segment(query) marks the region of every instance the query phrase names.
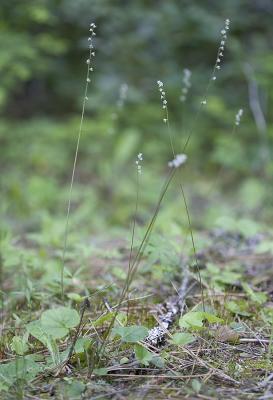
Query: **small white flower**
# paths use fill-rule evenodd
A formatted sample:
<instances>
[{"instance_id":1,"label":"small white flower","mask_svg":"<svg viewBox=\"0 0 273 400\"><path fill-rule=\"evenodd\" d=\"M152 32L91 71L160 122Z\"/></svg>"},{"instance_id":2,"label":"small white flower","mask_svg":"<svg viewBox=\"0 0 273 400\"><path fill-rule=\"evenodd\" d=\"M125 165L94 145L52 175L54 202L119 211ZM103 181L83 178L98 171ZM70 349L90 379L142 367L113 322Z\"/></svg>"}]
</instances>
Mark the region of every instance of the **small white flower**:
<instances>
[{"instance_id":1,"label":"small white flower","mask_svg":"<svg viewBox=\"0 0 273 400\"><path fill-rule=\"evenodd\" d=\"M142 171L141 161L143 161L143 154L141 153L140 152L137 156L137 158L135 162L135 163L137 167L137 171L139 175L140 173L141 175Z\"/></svg>"},{"instance_id":2,"label":"small white flower","mask_svg":"<svg viewBox=\"0 0 273 400\"><path fill-rule=\"evenodd\" d=\"M206 100L202 100L201 103L202 105L206 105L207 103L207 101Z\"/></svg>"},{"instance_id":3,"label":"small white flower","mask_svg":"<svg viewBox=\"0 0 273 400\"><path fill-rule=\"evenodd\" d=\"M243 114L243 109L239 109L235 117L235 124L238 126L240 124L241 118Z\"/></svg>"},{"instance_id":4,"label":"small white flower","mask_svg":"<svg viewBox=\"0 0 273 400\"><path fill-rule=\"evenodd\" d=\"M178 156L177 154L173 160L168 162L168 166L172 168L173 166L173 168L177 168L179 167L186 162L187 158L187 155L185 154L178 154Z\"/></svg>"},{"instance_id":5,"label":"small white flower","mask_svg":"<svg viewBox=\"0 0 273 400\"><path fill-rule=\"evenodd\" d=\"M167 123L167 118L164 118L163 121L165 123Z\"/></svg>"},{"instance_id":6,"label":"small white flower","mask_svg":"<svg viewBox=\"0 0 273 400\"><path fill-rule=\"evenodd\" d=\"M86 62L88 64L90 64L90 59L87 59Z\"/></svg>"}]
</instances>

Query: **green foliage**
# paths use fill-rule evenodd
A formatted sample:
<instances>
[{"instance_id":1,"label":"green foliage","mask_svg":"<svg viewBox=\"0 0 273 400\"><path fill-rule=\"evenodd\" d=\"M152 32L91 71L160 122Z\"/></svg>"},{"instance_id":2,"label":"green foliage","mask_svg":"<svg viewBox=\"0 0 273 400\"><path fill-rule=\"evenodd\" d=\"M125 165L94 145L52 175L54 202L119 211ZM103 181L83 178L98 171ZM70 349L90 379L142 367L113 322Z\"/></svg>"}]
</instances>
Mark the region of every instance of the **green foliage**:
<instances>
[{"instance_id":1,"label":"green foliage","mask_svg":"<svg viewBox=\"0 0 273 400\"><path fill-rule=\"evenodd\" d=\"M243 300L238 300L236 301L229 301L225 303L225 305L226 309L233 313L237 315L246 316L246 317L251 316L251 313L249 311L249 304L247 301Z\"/></svg>"},{"instance_id":2,"label":"green foliage","mask_svg":"<svg viewBox=\"0 0 273 400\"><path fill-rule=\"evenodd\" d=\"M121 327L117 327L113 328L113 334L120 336L120 337L123 342L130 343L134 343L143 340L148 334L148 330L145 326L131 325L133 326Z\"/></svg>"},{"instance_id":3,"label":"green foliage","mask_svg":"<svg viewBox=\"0 0 273 400\"><path fill-rule=\"evenodd\" d=\"M253 302L258 304L261 305L266 302L267 298L267 297L266 293L260 292L254 292L253 290L247 283L243 282L242 285L243 288L249 297Z\"/></svg>"},{"instance_id":4,"label":"green foliage","mask_svg":"<svg viewBox=\"0 0 273 400\"><path fill-rule=\"evenodd\" d=\"M14 361L8 362L10 363L0 365L0 390L8 390L14 383L22 381L26 383L26 382L30 381L36 377L39 372L44 368L40 364L36 362L37 356L30 355L22 358L19 358Z\"/></svg>"},{"instance_id":5,"label":"green foliage","mask_svg":"<svg viewBox=\"0 0 273 400\"><path fill-rule=\"evenodd\" d=\"M58 339L65 337L69 332L70 329L78 325L80 321L80 317L77 311L66 307L59 307L54 309L43 312L41 316L41 327L44 332L52 336L53 338Z\"/></svg>"},{"instance_id":6,"label":"green foliage","mask_svg":"<svg viewBox=\"0 0 273 400\"><path fill-rule=\"evenodd\" d=\"M186 332L178 332L174 334L173 334L172 338L170 341L172 344L179 345L183 346L191 343L195 341L196 339L196 337ZM191 321L190 323L188 319L186 324L191 325ZM185 321L185 319L183 323L184 325ZM196 325L196 320L194 322ZM192 319L189 320L192 321Z\"/></svg>"},{"instance_id":7,"label":"green foliage","mask_svg":"<svg viewBox=\"0 0 273 400\"><path fill-rule=\"evenodd\" d=\"M14 336L11 343L11 349L18 355L23 355L26 353L27 353L29 347L28 346L28 342L26 338L25 337L15 336Z\"/></svg>"},{"instance_id":8,"label":"green foliage","mask_svg":"<svg viewBox=\"0 0 273 400\"><path fill-rule=\"evenodd\" d=\"M203 271L201 271L201 275L203 279L208 279L210 286L220 291L221 291L228 285L232 285L237 283L241 278L241 273L233 271L234 266L225 266L225 270L221 269L216 265L212 263L207 263L206 265L206 269Z\"/></svg>"},{"instance_id":9,"label":"green foliage","mask_svg":"<svg viewBox=\"0 0 273 400\"><path fill-rule=\"evenodd\" d=\"M201 311L190 311L182 316L179 320L179 326L182 328L194 329L199 330L197 329L202 329L204 325L204 321L206 321L211 324L216 323L222 323L223 321L222 319L210 313Z\"/></svg>"},{"instance_id":10,"label":"green foliage","mask_svg":"<svg viewBox=\"0 0 273 400\"><path fill-rule=\"evenodd\" d=\"M151 352L144 347L144 346L136 344L134 347L135 356L140 363L146 366L150 365L149 364L149 362L151 362L154 356Z\"/></svg>"}]
</instances>

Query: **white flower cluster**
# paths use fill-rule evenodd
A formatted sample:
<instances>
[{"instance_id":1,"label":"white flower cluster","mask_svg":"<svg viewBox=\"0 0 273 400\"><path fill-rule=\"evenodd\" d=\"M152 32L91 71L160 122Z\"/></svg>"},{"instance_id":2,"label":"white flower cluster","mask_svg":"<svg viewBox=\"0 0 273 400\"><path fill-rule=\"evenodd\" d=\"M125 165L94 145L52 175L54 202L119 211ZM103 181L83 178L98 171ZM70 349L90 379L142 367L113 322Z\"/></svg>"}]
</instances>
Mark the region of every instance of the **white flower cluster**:
<instances>
[{"instance_id":1,"label":"white flower cluster","mask_svg":"<svg viewBox=\"0 0 273 400\"><path fill-rule=\"evenodd\" d=\"M235 125L239 126L241 119L241 118L243 114L243 109L239 109L236 115L235 120Z\"/></svg>"},{"instance_id":2,"label":"white flower cluster","mask_svg":"<svg viewBox=\"0 0 273 400\"><path fill-rule=\"evenodd\" d=\"M88 84L89 82L90 84L91 80L89 77L89 73L94 71L92 70L94 70L93 66L91 66L91 61L92 57L95 57L95 54L93 42L93 37L96 36L95 30L96 26L94 23L91 23L90 26L90 30L89 28L90 35L88 38L90 52L89 53L89 57L86 61L86 62L88 66L88 74L86 80ZM85 100L88 100L88 97L85 97Z\"/></svg>"},{"instance_id":3,"label":"white flower cluster","mask_svg":"<svg viewBox=\"0 0 273 400\"><path fill-rule=\"evenodd\" d=\"M189 89L191 86L191 74L192 74L190 70L186 68L183 71L183 78L182 83L183 81L182 93L180 97L181 102L185 102L186 100Z\"/></svg>"},{"instance_id":4,"label":"white flower cluster","mask_svg":"<svg viewBox=\"0 0 273 400\"><path fill-rule=\"evenodd\" d=\"M171 161L168 162L168 166L172 168L177 168L179 167L186 162L187 158L187 155L185 154L177 154L175 158Z\"/></svg>"},{"instance_id":5,"label":"white flower cluster","mask_svg":"<svg viewBox=\"0 0 273 400\"><path fill-rule=\"evenodd\" d=\"M117 104L118 108L122 108L127 97L128 87L129 86L125 83L121 84L119 92L119 98L117 102Z\"/></svg>"},{"instance_id":6,"label":"white flower cluster","mask_svg":"<svg viewBox=\"0 0 273 400\"><path fill-rule=\"evenodd\" d=\"M162 81L158 80L157 83L160 94L160 98L162 102L162 108L166 110L167 109L167 105L166 94L164 90L163 83ZM165 118L163 118L163 122L166 123L167 123L168 119L167 116L167 112Z\"/></svg>"},{"instance_id":7,"label":"white flower cluster","mask_svg":"<svg viewBox=\"0 0 273 400\"><path fill-rule=\"evenodd\" d=\"M230 27L230 20L228 19L225 20L225 25L224 29L221 30L221 37L220 46L218 50L216 62L215 67L214 73L215 71L216 70L220 70L221 68L221 64L220 66L224 53L224 52L227 36L228 31ZM212 77L212 80L216 80L216 77L215 72Z\"/></svg>"},{"instance_id":8,"label":"white flower cluster","mask_svg":"<svg viewBox=\"0 0 273 400\"><path fill-rule=\"evenodd\" d=\"M137 158L135 162L137 166L137 171L139 175L140 173L141 175L142 171L141 161L143 161L143 154L141 153L140 152L137 156Z\"/></svg>"}]
</instances>

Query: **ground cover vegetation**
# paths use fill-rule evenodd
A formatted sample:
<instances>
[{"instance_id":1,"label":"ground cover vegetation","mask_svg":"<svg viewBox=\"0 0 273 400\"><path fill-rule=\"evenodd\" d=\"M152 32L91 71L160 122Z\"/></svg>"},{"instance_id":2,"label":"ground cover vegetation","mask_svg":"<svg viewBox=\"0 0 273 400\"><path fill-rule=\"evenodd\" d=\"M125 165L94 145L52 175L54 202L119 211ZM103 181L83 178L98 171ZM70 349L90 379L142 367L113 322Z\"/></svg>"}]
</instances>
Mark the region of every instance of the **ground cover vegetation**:
<instances>
[{"instance_id":1,"label":"ground cover vegetation","mask_svg":"<svg viewBox=\"0 0 273 400\"><path fill-rule=\"evenodd\" d=\"M205 1L199 4L189 1L151 2L70 1L3 1L0 6L2 14L0 44L0 158L1 172L0 279L1 288L0 395L7 399L134 399L165 398L212 399L273 399L273 311L272 176L272 85L273 64L271 46L273 8L270 1Z\"/></svg>"}]
</instances>

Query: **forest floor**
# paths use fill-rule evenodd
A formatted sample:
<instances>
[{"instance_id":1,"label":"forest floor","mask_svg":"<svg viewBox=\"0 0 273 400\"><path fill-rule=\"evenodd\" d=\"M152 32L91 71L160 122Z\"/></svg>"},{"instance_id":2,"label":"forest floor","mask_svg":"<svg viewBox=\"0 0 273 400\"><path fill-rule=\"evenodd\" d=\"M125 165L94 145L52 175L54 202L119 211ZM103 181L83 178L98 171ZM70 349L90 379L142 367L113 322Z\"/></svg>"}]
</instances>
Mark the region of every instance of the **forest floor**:
<instances>
[{"instance_id":1,"label":"forest floor","mask_svg":"<svg viewBox=\"0 0 273 400\"><path fill-rule=\"evenodd\" d=\"M199 234L203 245L196 258L188 257L186 248L180 238L167 239L157 234L147 248L127 294L120 303L120 291L126 278L130 254L127 241L119 235L92 239L68 255L70 272L65 269L65 299L60 296L57 264L46 262L44 252L35 237L13 240L9 238L2 240L1 264L2 268L2 314L0 359L0 390L4 399L137 399L273 399L273 364L272 357L273 323L273 255L272 236L260 234L247 238L237 233L218 230ZM60 257L59 253L49 248L45 251L52 259ZM116 309L117 315L111 326ZM48 309L56 314L48 314ZM106 333L110 333L105 343ZM23 266L19 271L18 263Z\"/></svg>"}]
</instances>

